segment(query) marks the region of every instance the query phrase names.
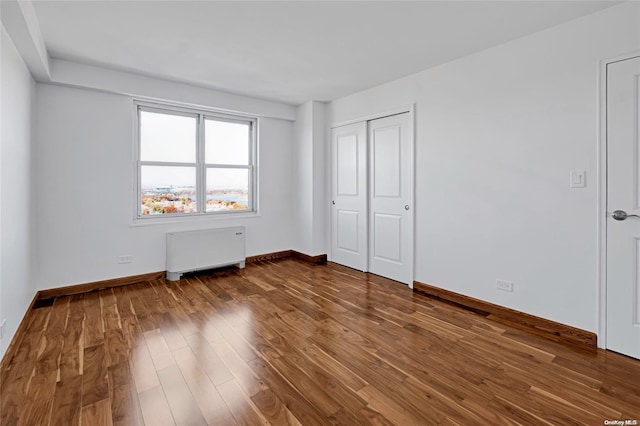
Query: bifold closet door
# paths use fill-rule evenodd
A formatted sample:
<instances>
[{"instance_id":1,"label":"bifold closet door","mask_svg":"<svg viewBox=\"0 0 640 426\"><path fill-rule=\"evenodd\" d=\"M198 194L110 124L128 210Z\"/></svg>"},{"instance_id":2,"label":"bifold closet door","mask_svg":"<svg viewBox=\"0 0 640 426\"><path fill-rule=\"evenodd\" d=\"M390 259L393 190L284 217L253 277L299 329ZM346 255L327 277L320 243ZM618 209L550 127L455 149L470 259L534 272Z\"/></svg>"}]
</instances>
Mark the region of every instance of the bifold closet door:
<instances>
[{"instance_id":1,"label":"bifold closet door","mask_svg":"<svg viewBox=\"0 0 640 426\"><path fill-rule=\"evenodd\" d=\"M332 129L332 207L332 239L331 261L362 271L367 271L367 169L366 122L361 122Z\"/></svg>"},{"instance_id":2,"label":"bifold closet door","mask_svg":"<svg viewBox=\"0 0 640 426\"><path fill-rule=\"evenodd\" d=\"M369 258L369 272L399 281L412 286L413 276L413 237L412 174L413 150L410 113L404 113L370 121L368 122L369 172L368 180L369 184L368 216L369 228L368 248Z\"/></svg>"}]
</instances>

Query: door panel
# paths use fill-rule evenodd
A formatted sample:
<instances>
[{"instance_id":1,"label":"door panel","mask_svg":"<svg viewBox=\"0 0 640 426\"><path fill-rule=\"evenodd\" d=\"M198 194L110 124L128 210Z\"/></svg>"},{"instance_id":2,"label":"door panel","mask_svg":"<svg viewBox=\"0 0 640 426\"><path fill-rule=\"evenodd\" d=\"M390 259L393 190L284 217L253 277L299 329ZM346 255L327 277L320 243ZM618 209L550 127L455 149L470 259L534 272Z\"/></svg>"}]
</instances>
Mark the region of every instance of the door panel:
<instances>
[{"instance_id":1,"label":"door panel","mask_svg":"<svg viewBox=\"0 0 640 426\"><path fill-rule=\"evenodd\" d=\"M366 123L362 122L332 129L332 236L331 261L363 271L367 270L368 255L367 250L367 206L366 151Z\"/></svg>"},{"instance_id":2,"label":"door panel","mask_svg":"<svg viewBox=\"0 0 640 426\"><path fill-rule=\"evenodd\" d=\"M370 233L369 240L370 247L369 268L370 272L408 284L412 287L413 273L413 221L412 200L413 186L411 169L413 158L412 154L413 148L411 119L409 112L375 120L369 121L370 173L371 188L369 202Z\"/></svg>"},{"instance_id":3,"label":"door panel","mask_svg":"<svg viewBox=\"0 0 640 426\"><path fill-rule=\"evenodd\" d=\"M401 197L401 145L400 130L399 126L394 126L390 127L382 128L372 130L373 182L373 189L374 197Z\"/></svg>"},{"instance_id":4,"label":"door panel","mask_svg":"<svg viewBox=\"0 0 640 426\"><path fill-rule=\"evenodd\" d=\"M340 250L348 251L357 255L359 253L359 249L358 222L359 212L341 209L337 209L337 239L338 237L337 248Z\"/></svg>"},{"instance_id":5,"label":"door panel","mask_svg":"<svg viewBox=\"0 0 640 426\"><path fill-rule=\"evenodd\" d=\"M373 233L375 240L373 245L374 249L373 254L374 259L384 261L401 262L402 258L401 247L402 217L397 215L382 214L378 213L374 215L373 222L374 231Z\"/></svg>"},{"instance_id":6,"label":"door panel","mask_svg":"<svg viewBox=\"0 0 640 426\"><path fill-rule=\"evenodd\" d=\"M613 211L622 210L629 214L640 215L640 158L640 138L638 130L640 123L640 112L638 107L640 100L640 57L609 64L607 69L607 209L609 213L607 220L607 348L640 359L640 217L631 216L623 220L614 220Z\"/></svg>"},{"instance_id":7,"label":"door panel","mask_svg":"<svg viewBox=\"0 0 640 426\"><path fill-rule=\"evenodd\" d=\"M341 195L358 196L358 168L360 167L358 153L358 137L357 133L349 133L345 135L337 136L336 141L336 158L337 168L336 173L337 191L337 195Z\"/></svg>"}]
</instances>

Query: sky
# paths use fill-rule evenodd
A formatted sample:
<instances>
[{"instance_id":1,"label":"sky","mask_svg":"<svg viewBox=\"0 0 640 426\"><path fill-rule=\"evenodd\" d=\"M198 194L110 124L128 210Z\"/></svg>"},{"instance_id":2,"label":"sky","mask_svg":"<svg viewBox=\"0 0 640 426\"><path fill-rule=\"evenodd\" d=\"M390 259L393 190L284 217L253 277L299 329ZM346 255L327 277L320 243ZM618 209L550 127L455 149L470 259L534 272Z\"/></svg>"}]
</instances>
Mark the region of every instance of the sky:
<instances>
[{"instance_id":1,"label":"sky","mask_svg":"<svg viewBox=\"0 0 640 426\"><path fill-rule=\"evenodd\" d=\"M196 135L197 121L195 117L187 116L177 116L146 111L141 111L141 136L140 157L141 161L158 161L196 163ZM205 160L207 164L249 165L249 126L244 124L205 120ZM195 186L196 182L195 167L142 166L141 179L142 187L171 186ZM207 189L247 188L248 180L248 173L246 169L207 169Z\"/></svg>"}]
</instances>

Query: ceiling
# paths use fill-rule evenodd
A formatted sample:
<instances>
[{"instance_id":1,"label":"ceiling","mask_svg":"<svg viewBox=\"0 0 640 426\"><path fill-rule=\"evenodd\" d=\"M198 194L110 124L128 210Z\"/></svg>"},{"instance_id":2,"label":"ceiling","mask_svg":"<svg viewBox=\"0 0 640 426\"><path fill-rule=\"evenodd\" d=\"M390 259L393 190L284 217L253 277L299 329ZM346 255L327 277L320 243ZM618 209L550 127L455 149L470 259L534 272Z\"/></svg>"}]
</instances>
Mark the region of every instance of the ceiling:
<instances>
[{"instance_id":1,"label":"ceiling","mask_svg":"<svg viewBox=\"0 0 640 426\"><path fill-rule=\"evenodd\" d=\"M295 105L311 100L328 101L462 57L597 11L619 3L614 1L299 1L283 2L261 1L33 1L48 52L51 57L148 75Z\"/></svg>"}]
</instances>

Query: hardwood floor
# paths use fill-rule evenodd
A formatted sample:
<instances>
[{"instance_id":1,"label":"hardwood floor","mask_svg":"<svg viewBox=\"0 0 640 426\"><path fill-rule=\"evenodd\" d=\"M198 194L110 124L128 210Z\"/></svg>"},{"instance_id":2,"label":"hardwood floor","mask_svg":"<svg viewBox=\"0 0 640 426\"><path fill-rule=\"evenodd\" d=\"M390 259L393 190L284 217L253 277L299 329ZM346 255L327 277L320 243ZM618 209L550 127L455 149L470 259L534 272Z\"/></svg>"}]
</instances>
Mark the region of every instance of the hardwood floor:
<instances>
[{"instance_id":1,"label":"hardwood floor","mask_svg":"<svg viewBox=\"0 0 640 426\"><path fill-rule=\"evenodd\" d=\"M1 376L1 425L140 425L329 424L424 425L517 424L604 424L604 420L640 420L640 362L611 352L568 347L413 292L403 285L334 265L313 266L294 259L249 264L245 270L228 269L191 275L176 283L162 279L54 299L52 303L39 303L28 315L27 333Z\"/></svg>"}]
</instances>

